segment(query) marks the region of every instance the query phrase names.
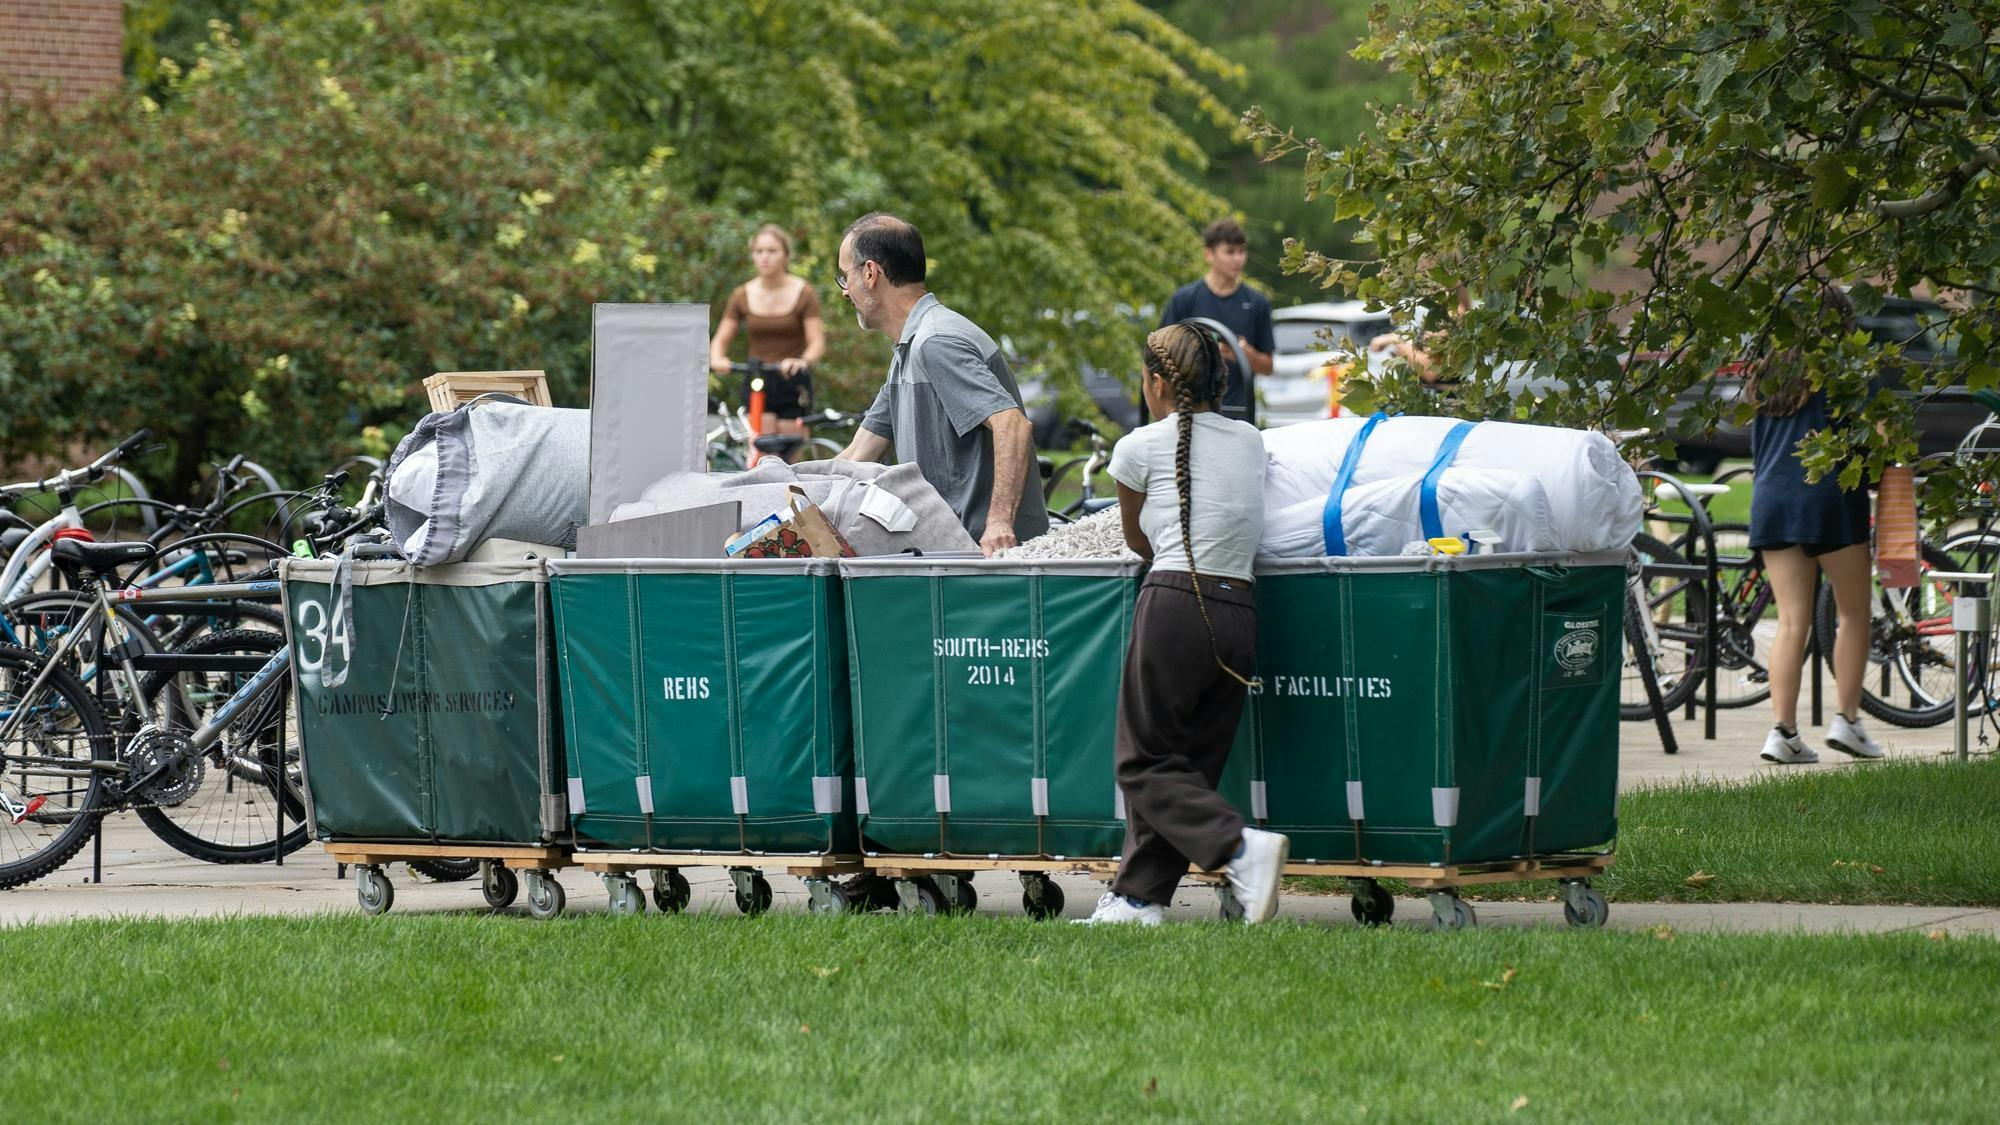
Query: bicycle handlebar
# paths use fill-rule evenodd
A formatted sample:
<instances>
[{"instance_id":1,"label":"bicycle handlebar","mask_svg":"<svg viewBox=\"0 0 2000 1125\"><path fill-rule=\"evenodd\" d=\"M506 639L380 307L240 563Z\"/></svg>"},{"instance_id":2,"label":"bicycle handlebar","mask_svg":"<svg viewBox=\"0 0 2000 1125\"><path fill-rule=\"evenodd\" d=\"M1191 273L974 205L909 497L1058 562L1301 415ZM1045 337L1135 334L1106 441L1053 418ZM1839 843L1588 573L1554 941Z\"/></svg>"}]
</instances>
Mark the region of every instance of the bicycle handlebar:
<instances>
[{"instance_id":1,"label":"bicycle handlebar","mask_svg":"<svg viewBox=\"0 0 2000 1125\"><path fill-rule=\"evenodd\" d=\"M10 499L38 492L66 490L79 484L94 482L108 473L113 465L142 447L152 436L150 428L142 428L110 450L82 468L65 470L54 475L40 480L0 486L0 498Z\"/></svg>"},{"instance_id":2,"label":"bicycle handlebar","mask_svg":"<svg viewBox=\"0 0 2000 1125\"><path fill-rule=\"evenodd\" d=\"M777 374L781 373L781 364L774 362L753 359L743 363L730 363L729 368L730 374L743 375L758 375ZM814 368L809 364L802 369L801 374L811 374Z\"/></svg>"},{"instance_id":3,"label":"bicycle handlebar","mask_svg":"<svg viewBox=\"0 0 2000 1125\"><path fill-rule=\"evenodd\" d=\"M835 409L828 408L811 415L801 417L798 421L805 426L832 426L836 427L859 424L863 415L852 414Z\"/></svg>"}]
</instances>

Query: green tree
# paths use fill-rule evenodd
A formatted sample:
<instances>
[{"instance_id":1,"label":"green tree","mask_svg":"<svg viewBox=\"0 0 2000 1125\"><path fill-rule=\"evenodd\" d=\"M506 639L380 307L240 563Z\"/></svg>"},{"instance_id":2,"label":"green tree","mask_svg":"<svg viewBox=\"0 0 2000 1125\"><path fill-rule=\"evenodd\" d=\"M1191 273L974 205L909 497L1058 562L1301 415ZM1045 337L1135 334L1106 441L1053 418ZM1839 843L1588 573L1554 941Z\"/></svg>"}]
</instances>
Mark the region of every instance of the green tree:
<instances>
[{"instance_id":1,"label":"green tree","mask_svg":"<svg viewBox=\"0 0 2000 1125\"><path fill-rule=\"evenodd\" d=\"M1318 0L1243 0L1225 5L1206 0L1151 0L1151 6L1182 30L1240 67L1242 78L1223 87L1216 95L1234 105L1259 105L1273 121L1308 123L1326 145L1342 148L1375 122L1371 104L1399 102L1407 93L1408 81L1378 61L1355 58L1351 49L1369 28L1366 5ZM1209 161L1200 183L1213 194L1228 201L1251 233L1251 274L1281 304L1328 299L1318 279L1283 272L1280 255L1286 236L1309 241L1326 252L1352 258L1362 251L1352 241L1358 226L1351 220L1334 225L1323 207L1305 198L1296 176L1265 163L1251 133L1234 120L1220 127L1190 114L1190 129ZM1199 256L1189 251L1189 270L1199 270Z\"/></svg>"},{"instance_id":2,"label":"green tree","mask_svg":"<svg viewBox=\"0 0 2000 1125\"><path fill-rule=\"evenodd\" d=\"M204 460L240 450L302 482L354 451L382 452L424 410L420 379L436 370L546 368L560 402L581 405L587 381L589 305L595 301L676 301L711 293L735 267L752 224L722 209L690 205L656 158L629 169L611 168L586 137L560 124L525 130L495 119L475 85L483 60L453 56L387 27L367 47L336 62L275 30L246 47L220 29L186 62L160 61L169 98L106 98L68 117L36 104L0 109L0 397L0 460L62 452L148 425L172 441L171 462L154 469L171 490L191 483Z\"/></svg>"},{"instance_id":3,"label":"green tree","mask_svg":"<svg viewBox=\"0 0 2000 1125\"><path fill-rule=\"evenodd\" d=\"M1910 402L1870 382L1883 371L1925 394L1960 380L1981 388L2000 380L1994 343L2000 315L2000 8L1947 0L1410 0L1377 10L1358 56L1385 61L1412 82L1410 101L1384 110L1368 135L1336 148L1302 137L1254 110L1246 120L1280 154L1304 153L1306 191L1338 220L1358 219L1377 260L1366 263L1291 244L1286 265L1383 303L1437 309L1439 362L1461 381L1450 403L1467 415L1520 417L1574 425L1659 426L1672 399L1730 359L1794 346L1838 413L1861 422L1812 441L1807 464L1851 482L1915 451ZM1814 326L1808 294L1824 281L1847 282L1864 312L1889 293L1933 292L1948 301L1958 351L1950 362L1923 368ZM1387 405L1436 409L1408 372L1393 372L1363 388ZM1532 393L1498 377L1502 360L1525 360L1549 382ZM1452 313L1460 284L1476 299L1470 313ZM1720 409L1710 405L1696 422L1713 424Z\"/></svg>"},{"instance_id":4,"label":"green tree","mask_svg":"<svg viewBox=\"0 0 2000 1125\"><path fill-rule=\"evenodd\" d=\"M1115 371L1135 371L1139 336L1129 310L1159 301L1186 270L1197 227L1226 206L1195 179L1205 158L1181 121L1186 115L1224 124L1234 115L1209 90L1235 68L1133 0L893 0L861 7L842 0L616 0L583 6L504 3L499 0L413 0L388 11L323 0L265 4L290 34L312 37L343 70L388 24L409 25L448 54L492 61L481 73L492 111L528 128L557 120L594 136L615 162L635 162L665 148L664 175L691 201L778 222L801 235L800 269L825 288L834 340L827 373L836 405L865 406L886 365L882 342L858 337L830 285L837 238L848 222L873 209L893 210L919 224L931 258L931 288L1064 383L1084 361ZM734 277L706 298L719 303Z\"/></svg>"}]
</instances>

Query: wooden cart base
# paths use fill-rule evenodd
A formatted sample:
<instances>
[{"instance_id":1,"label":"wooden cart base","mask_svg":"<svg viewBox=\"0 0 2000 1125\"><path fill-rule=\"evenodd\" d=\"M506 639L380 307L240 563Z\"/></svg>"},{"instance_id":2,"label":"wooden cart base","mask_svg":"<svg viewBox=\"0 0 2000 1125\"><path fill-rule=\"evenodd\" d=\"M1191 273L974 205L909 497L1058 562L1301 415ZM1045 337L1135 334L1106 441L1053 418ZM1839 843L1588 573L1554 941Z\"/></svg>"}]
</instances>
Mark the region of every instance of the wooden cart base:
<instances>
[{"instance_id":1,"label":"wooden cart base","mask_svg":"<svg viewBox=\"0 0 2000 1125\"><path fill-rule=\"evenodd\" d=\"M833 877L863 871L859 856L746 854L719 852L577 852L574 861L587 870L602 875L614 914L636 914L644 912L646 895L639 889L636 872L649 871L653 903L661 912L677 913L685 909L691 900L691 886L679 870L684 867L725 867L732 882L736 907L745 914L758 915L769 909L775 896L764 872L778 870L804 880L813 913L843 913L848 907L845 893Z\"/></svg>"},{"instance_id":2,"label":"wooden cart base","mask_svg":"<svg viewBox=\"0 0 2000 1125\"><path fill-rule=\"evenodd\" d=\"M391 863L433 859L472 859L479 862L481 892L488 906L498 911L512 905L525 881L530 915L542 919L553 918L564 910L565 893L553 873L572 864L571 854L565 847L528 845L416 844L365 842L326 843L327 853L339 864L353 867L357 899L364 912L372 915L387 912L394 901L394 888L383 868Z\"/></svg>"},{"instance_id":3,"label":"wooden cart base","mask_svg":"<svg viewBox=\"0 0 2000 1125\"><path fill-rule=\"evenodd\" d=\"M1542 856L1478 864L1443 865L1291 862L1283 868L1286 875L1343 878L1351 884L1353 916L1366 925L1388 924L1396 902L1379 881L1398 880L1426 893L1440 929L1462 929L1477 923L1474 908L1457 893L1460 887L1555 879L1560 884L1565 918L1574 927L1601 927L1608 918L1608 904L1587 882L1613 864L1613 853L1584 853ZM1062 890L1049 876L1058 873L1079 873L1107 879L1116 873L1116 859L872 854L862 858L867 870L896 883L901 909L918 914L971 910L978 900L970 879L978 871L1012 871L1022 880L1024 910L1036 918L1058 917L1064 908ZM1241 916L1227 883L1216 874L1190 868L1189 877L1216 885L1222 915L1227 919Z\"/></svg>"}]
</instances>

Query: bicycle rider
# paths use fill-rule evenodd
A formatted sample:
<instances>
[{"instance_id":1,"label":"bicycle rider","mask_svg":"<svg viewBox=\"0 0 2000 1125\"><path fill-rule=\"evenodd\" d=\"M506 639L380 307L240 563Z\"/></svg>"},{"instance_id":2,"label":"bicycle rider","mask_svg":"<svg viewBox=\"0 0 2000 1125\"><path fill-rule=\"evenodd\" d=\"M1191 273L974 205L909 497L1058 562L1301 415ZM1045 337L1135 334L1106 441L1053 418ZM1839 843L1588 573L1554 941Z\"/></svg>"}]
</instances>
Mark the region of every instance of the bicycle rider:
<instances>
[{"instance_id":1,"label":"bicycle rider","mask_svg":"<svg viewBox=\"0 0 2000 1125\"><path fill-rule=\"evenodd\" d=\"M749 247L756 276L731 292L711 341L711 370L724 376L730 373L729 349L740 326L748 338L749 359L777 366L776 375L764 375L765 413L772 421L765 431L811 437L801 418L812 410L811 368L825 351L824 329L819 300L812 284L790 272L793 244L785 229L768 223L756 230ZM746 376L742 390L744 404L749 402L751 379L761 376Z\"/></svg>"}]
</instances>

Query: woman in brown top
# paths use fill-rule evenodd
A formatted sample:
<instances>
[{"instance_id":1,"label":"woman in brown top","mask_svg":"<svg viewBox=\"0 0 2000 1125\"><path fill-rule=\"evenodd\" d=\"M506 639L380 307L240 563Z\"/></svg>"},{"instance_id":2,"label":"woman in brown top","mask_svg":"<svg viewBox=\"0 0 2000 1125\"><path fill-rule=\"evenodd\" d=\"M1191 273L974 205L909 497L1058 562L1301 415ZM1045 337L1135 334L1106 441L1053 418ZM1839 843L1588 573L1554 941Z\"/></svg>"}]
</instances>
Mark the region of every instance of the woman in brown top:
<instances>
[{"instance_id":1,"label":"woman in brown top","mask_svg":"<svg viewBox=\"0 0 2000 1125\"><path fill-rule=\"evenodd\" d=\"M799 419L812 409L811 366L819 360L825 348L823 322L817 296L811 284L789 272L792 244L784 229L770 223L757 230L749 246L757 276L731 293L711 342L711 367L719 374L730 372L729 350L740 325L748 337L749 358L777 365L778 375L765 377L765 413L773 419L774 432L810 436ZM749 403L749 379L744 379L743 402Z\"/></svg>"}]
</instances>

